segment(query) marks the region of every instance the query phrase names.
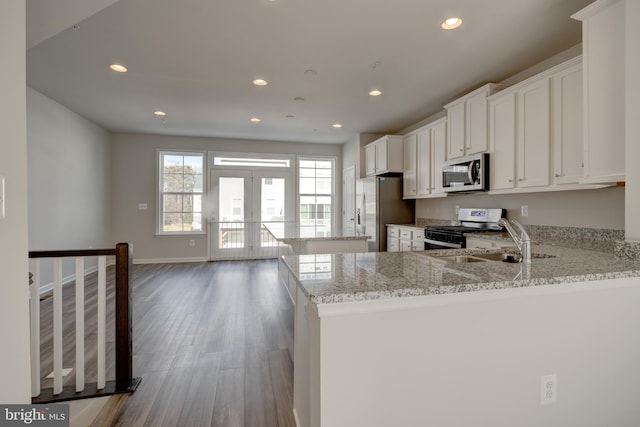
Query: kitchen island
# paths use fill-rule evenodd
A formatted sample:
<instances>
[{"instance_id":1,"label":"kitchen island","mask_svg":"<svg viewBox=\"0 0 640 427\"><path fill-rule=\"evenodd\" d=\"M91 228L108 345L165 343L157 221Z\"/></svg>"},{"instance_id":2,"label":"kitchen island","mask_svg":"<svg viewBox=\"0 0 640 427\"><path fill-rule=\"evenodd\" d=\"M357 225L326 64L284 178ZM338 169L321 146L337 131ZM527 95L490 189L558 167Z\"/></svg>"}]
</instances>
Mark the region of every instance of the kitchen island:
<instances>
[{"instance_id":1,"label":"kitchen island","mask_svg":"<svg viewBox=\"0 0 640 427\"><path fill-rule=\"evenodd\" d=\"M614 257L608 253L555 246L533 245L536 257L531 265L493 261L454 263L440 257L491 254L490 250L461 250L385 253L334 254L324 258L316 275L314 255L288 256L283 259L297 285L294 352L294 412L299 426L479 426L563 426L640 425L640 410L637 405L637 387L640 382L640 340L636 331L640 321L640 263ZM542 378L555 374L557 389L548 402L543 400Z\"/></svg>"}]
</instances>

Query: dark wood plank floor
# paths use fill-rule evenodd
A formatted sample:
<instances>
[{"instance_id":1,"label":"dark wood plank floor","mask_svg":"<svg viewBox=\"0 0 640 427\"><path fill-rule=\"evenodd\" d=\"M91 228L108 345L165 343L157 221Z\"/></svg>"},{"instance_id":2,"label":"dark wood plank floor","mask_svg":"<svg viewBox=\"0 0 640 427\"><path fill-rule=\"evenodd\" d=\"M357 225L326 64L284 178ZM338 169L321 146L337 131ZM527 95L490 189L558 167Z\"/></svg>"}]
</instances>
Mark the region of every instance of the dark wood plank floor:
<instances>
[{"instance_id":1,"label":"dark wood plank floor","mask_svg":"<svg viewBox=\"0 0 640 427\"><path fill-rule=\"evenodd\" d=\"M293 365L285 344L293 336L293 307L282 285L278 283L277 264L274 260L255 261L140 265L134 266L133 329L134 376L143 377L140 386L122 405L121 409L110 425L128 426L294 426L292 411ZM71 289L65 292L65 313L72 315L72 293ZM74 354L65 350L65 366L70 366ZM87 279L87 297L91 298L91 281ZM64 383L73 383L72 374ZM94 312L88 309L88 319ZM42 308L46 313L46 300ZM107 334L109 342L114 337Z\"/></svg>"}]
</instances>

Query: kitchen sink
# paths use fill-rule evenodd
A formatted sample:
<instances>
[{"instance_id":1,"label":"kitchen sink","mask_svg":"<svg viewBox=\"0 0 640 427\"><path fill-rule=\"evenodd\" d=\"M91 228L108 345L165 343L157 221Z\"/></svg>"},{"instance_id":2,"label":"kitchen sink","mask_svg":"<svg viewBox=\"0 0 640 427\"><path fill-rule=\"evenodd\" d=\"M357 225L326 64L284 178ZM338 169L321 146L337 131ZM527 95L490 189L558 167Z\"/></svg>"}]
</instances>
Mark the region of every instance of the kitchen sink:
<instances>
[{"instance_id":1,"label":"kitchen sink","mask_svg":"<svg viewBox=\"0 0 640 427\"><path fill-rule=\"evenodd\" d=\"M478 258L474 256L460 255L456 255L454 256L436 256L435 258L446 261L459 264L464 263L485 262L489 260Z\"/></svg>"},{"instance_id":2,"label":"kitchen sink","mask_svg":"<svg viewBox=\"0 0 640 427\"><path fill-rule=\"evenodd\" d=\"M466 263L484 262L491 261L498 261L514 263L520 262L522 257L520 253L486 253L484 254L462 255L456 255L434 256L433 257L441 260L459 264ZM531 257L534 259L555 258L555 256L546 254L537 253L533 253Z\"/></svg>"},{"instance_id":3,"label":"kitchen sink","mask_svg":"<svg viewBox=\"0 0 640 427\"><path fill-rule=\"evenodd\" d=\"M473 257L481 258L490 261L499 261L516 263L520 261L522 257L520 253L490 253L486 254L474 254ZM546 254L536 253L531 254L531 258L534 259L555 258L555 256Z\"/></svg>"}]
</instances>

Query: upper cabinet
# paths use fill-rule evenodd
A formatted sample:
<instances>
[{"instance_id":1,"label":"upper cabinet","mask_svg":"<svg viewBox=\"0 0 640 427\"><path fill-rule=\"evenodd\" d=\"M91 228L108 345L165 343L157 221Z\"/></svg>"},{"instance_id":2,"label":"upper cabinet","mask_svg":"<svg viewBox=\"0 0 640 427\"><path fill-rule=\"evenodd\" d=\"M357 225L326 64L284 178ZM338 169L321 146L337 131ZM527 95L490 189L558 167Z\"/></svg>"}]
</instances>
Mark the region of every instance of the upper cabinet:
<instances>
[{"instance_id":1,"label":"upper cabinet","mask_svg":"<svg viewBox=\"0 0 640 427\"><path fill-rule=\"evenodd\" d=\"M445 160L446 134L446 118L442 118L421 128L413 133L404 137L404 149L403 198L411 198L442 197L446 196L442 189L442 165Z\"/></svg>"},{"instance_id":2,"label":"upper cabinet","mask_svg":"<svg viewBox=\"0 0 640 427\"><path fill-rule=\"evenodd\" d=\"M583 28L583 58L584 64L583 81L584 141L584 176L579 182L586 183L612 183L625 180L625 16L625 0L598 0L571 17L582 22Z\"/></svg>"},{"instance_id":3,"label":"upper cabinet","mask_svg":"<svg viewBox=\"0 0 640 427\"><path fill-rule=\"evenodd\" d=\"M491 142L490 173L490 190L536 187L549 185L549 166L550 139L549 124L550 115L549 78L542 78L506 90L491 97L489 101L489 138Z\"/></svg>"},{"instance_id":4,"label":"upper cabinet","mask_svg":"<svg viewBox=\"0 0 640 427\"><path fill-rule=\"evenodd\" d=\"M365 170L367 176L372 176L393 173L403 173L403 136L386 135L372 142L364 147L365 151Z\"/></svg>"},{"instance_id":5,"label":"upper cabinet","mask_svg":"<svg viewBox=\"0 0 640 427\"><path fill-rule=\"evenodd\" d=\"M444 106L447 111L447 158L450 159L476 153L488 151L488 110L487 97L493 93L498 86L494 84L487 84L451 103Z\"/></svg>"},{"instance_id":6,"label":"upper cabinet","mask_svg":"<svg viewBox=\"0 0 640 427\"><path fill-rule=\"evenodd\" d=\"M415 198L417 194L417 134L413 133L404 137L403 142L403 198Z\"/></svg>"},{"instance_id":7,"label":"upper cabinet","mask_svg":"<svg viewBox=\"0 0 640 427\"><path fill-rule=\"evenodd\" d=\"M556 185L578 184L584 173L584 165L583 154L584 150L583 133L583 113L582 57L578 57L566 63L567 67L554 74L551 78L552 108L553 112L552 121L553 170L552 181Z\"/></svg>"},{"instance_id":8,"label":"upper cabinet","mask_svg":"<svg viewBox=\"0 0 640 427\"><path fill-rule=\"evenodd\" d=\"M491 150L490 187L493 192L547 191L585 188L589 186L578 183L583 175L582 100L582 88L581 57L576 57L489 97L489 137Z\"/></svg>"}]
</instances>

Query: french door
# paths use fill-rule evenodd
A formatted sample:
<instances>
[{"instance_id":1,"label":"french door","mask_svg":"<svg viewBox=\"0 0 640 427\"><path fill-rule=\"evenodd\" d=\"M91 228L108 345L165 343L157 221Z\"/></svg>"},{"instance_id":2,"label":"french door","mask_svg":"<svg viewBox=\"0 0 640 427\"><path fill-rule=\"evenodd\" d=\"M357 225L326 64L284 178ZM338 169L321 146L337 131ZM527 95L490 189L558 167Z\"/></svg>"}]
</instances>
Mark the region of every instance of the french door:
<instances>
[{"instance_id":1,"label":"french door","mask_svg":"<svg viewBox=\"0 0 640 427\"><path fill-rule=\"evenodd\" d=\"M277 257L277 244L262 225L266 223L282 223L293 220L293 180L289 173L271 170L227 169L223 170L211 169L210 174L209 199L211 213L209 226L210 260L231 259L244 259Z\"/></svg>"}]
</instances>

